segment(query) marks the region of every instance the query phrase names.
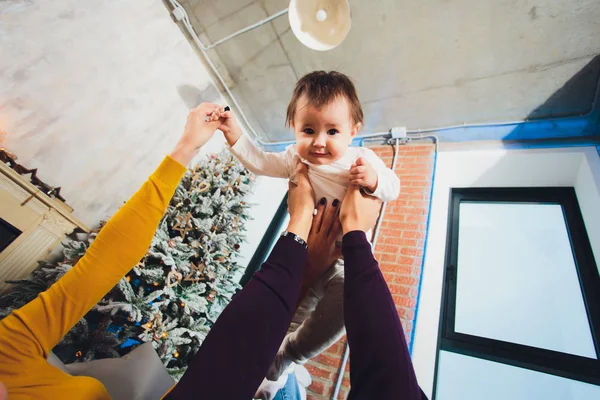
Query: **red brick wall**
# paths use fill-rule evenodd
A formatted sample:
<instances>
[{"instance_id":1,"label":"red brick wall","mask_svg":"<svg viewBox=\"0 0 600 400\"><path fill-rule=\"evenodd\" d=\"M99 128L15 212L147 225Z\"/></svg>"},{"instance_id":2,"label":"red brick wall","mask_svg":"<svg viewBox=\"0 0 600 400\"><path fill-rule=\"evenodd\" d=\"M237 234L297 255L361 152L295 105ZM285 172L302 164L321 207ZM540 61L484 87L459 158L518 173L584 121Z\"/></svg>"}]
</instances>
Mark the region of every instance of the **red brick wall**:
<instances>
[{"instance_id":1,"label":"red brick wall","mask_svg":"<svg viewBox=\"0 0 600 400\"><path fill-rule=\"evenodd\" d=\"M375 255L392 294L400 318L405 331L407 342L410 342L414 321L416 299L421 269L432 178L434 146L430 144L400 146L396 171L401 180L401 193L398 200L388 203L375 251ZM331 398L344 351L346 338L344 337L320 355L308 362L306 366L311 374L313 382L308 391L308 399L322 400ZM372 148L391 168L393 152L390 146ZM349 363L348 363L338 399L345 399L349 390Z\"/></svg>"}]
</instances>

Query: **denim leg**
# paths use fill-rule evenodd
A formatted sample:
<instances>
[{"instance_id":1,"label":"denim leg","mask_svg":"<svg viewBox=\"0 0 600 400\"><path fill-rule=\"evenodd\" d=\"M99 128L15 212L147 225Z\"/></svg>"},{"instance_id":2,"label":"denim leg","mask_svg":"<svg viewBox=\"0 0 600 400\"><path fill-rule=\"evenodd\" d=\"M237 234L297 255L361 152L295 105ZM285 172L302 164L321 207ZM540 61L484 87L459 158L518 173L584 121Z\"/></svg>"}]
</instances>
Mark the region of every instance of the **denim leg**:
<instances>
[{"instance_id":1,"label":"denim leg","mask_svg":"<svg viewBox=\"0 0 600 400\"><path fill-rule=\"evenodd\" d=\"M292 371L288 376L287 382L283 388L279 390L273 400L300 400L300 393L297 380L295 375Z\"/></svg>"}]
</instances>

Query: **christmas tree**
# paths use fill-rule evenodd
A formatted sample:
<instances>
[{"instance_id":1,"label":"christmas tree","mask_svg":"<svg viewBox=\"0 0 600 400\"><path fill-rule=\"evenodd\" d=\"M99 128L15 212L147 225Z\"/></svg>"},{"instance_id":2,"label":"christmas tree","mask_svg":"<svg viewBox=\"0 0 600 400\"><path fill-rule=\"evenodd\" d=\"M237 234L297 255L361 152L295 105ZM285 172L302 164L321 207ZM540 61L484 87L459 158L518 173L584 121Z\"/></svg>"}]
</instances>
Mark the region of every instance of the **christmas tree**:
<instances>
[{"instance_id":1,"label":"christmas tree","mask_svg":"<svg viewBox=\"0 0 600 400\"><path fill-rule=\"evenodd\" d=\"M118 284L111 292L68 333L54 351L65 363L124 355L139 343L151 342L171 374L177 379L182 374L202 343L213 323L240 287L237 281L242 267L235 262L243 238L248 206L243 200L250 191L254 177L228 151L208 157L184 175L155 234L147 254ZM0 318L30 301L68 271L83 256L101 228L90 233L75 233L63 242L64 260L54 264L42 262L27 280L13 281L13 290L0 299Z\"/></svg>"}]
</instances>

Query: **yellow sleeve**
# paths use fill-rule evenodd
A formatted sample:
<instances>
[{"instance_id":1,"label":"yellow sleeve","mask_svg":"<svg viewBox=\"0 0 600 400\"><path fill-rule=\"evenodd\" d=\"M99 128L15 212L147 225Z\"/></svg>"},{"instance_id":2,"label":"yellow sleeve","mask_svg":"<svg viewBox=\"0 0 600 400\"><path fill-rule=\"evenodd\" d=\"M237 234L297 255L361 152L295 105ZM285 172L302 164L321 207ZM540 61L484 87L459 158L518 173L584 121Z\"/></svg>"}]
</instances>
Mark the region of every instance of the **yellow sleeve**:
<instances>
[{"instance_id":1,"label":"yellow sleeve","mask_svg":"<svg viewBox=\"0 0 600 400\"><path fill-rule=\"evenodd\" d=\"M72 269L46 291L29 303L0 321L0 358L5 362L14 361L19 363L28 358L47 357L50 351L73 326L144 256L160 221L177 186L186 169L170 157L166 157L158 168L139 190L108 222L103 228L86 253Z\"/></svg>"}]
</instances>

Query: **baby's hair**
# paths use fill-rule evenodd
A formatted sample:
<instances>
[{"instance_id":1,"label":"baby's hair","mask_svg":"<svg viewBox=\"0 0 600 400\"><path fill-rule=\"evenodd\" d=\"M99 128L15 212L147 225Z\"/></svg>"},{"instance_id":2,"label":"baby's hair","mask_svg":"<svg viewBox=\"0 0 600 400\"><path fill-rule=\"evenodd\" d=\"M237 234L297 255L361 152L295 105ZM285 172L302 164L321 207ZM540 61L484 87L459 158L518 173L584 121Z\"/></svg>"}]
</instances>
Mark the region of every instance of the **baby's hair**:
<instances>
[{"instance_id":1,"label":"baby's hair","mask_svg":"<svg viewBox=\"0 0 600 400\"><path fill-rule=\"evenodd\" d=\"M287 109L286 120L286 126L290 126L295 117L298 100L305 94L310 104L318 108L330 103L339 96L345 97L348 101L350 105L350 114L355 124L363 124L363 111L354 85L348 76L342 73L334 71L314 71L303 76L297 83Z\"/></svg>"}]
</instances>

